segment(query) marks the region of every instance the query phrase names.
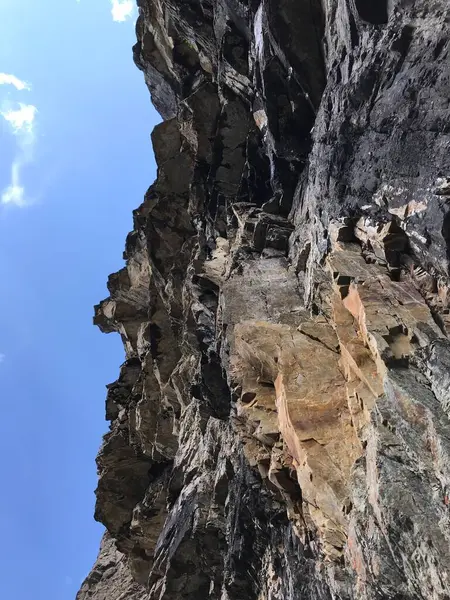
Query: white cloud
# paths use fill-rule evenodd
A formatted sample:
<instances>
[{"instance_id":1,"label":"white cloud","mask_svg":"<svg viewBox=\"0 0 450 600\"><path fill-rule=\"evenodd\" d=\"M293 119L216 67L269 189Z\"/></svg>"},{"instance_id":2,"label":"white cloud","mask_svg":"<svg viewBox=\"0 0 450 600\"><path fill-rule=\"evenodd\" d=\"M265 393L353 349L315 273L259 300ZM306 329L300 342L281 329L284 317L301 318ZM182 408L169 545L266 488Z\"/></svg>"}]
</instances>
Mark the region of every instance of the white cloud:
<instances>
[{"instance_id":1,"label":"white cloud","mask_svg":"<svg viewBox=\"0 0 450 600\"><path fill-rule=\"evenodd\" d=\"M36 106L19 103L19 109L15 110L0 111L1 116L8 122L11 124L14 134L19 135L23 133L33 135L33 124L37 111Z\"/></svg>"},{"instance_id":2,"label":"white cloud","mask_svg":"<svg viewBox=\"0 0 450 600\"><path fill-rule=\"evenodd\" d=\"M13 134L17 137L18 153L11 166L10 184L4 190L1 195L0 202L4 204L14 205L22 207L28 204L26 197L21 175L23 168L33 160L33 153L35 141L35 136L34 125L37 112L36 107L32 105L19 103L19 108L0 111L0 114L11 127Z\"/></svg>"},{"instance_id":3,"label":"white cloud","mask_svg":"<svg viewBox=\"0 0 450 600\"><path fill-rule=\"evenodd\" d=\"M24 188L21 184L21 168L27 163L19 158L14 161L11 168L11 182L7 188L2 192L1 199L1 204L13 204L21 207L26 205L25 192Z\"/></svg>"},{"instance_id":4,"label":"white cloud","mask_svg":"<svg viewBox=\"0 0 450 600\"><path fill-rule=\"evenodd\" d=\"M20 91L25 90L30 90L31 86L27 83L21 80L14 75L4 73L0 73L0 85L13 85L16 89Z\"/></svg>"},{"instance_id":5,"label":"white cloud","mask_svg":"<svg viewBox=\"0 0 450 600\"><path fill-rule=\"evenodd\" d=\"M134 0L111 0L112 7L111 9L111 13L114 21L119 22L123 22L132 16L134 9Z\"/></svg>"},{"instance_id":6,"label":"white cloud","mask_svg":"<svg viewBox=\"0 0 450 600\"><path fill-rule=\"evenodd\" d=\"M21 174L23 167L32 161L33 155L33 150L35 139L34 126L37 110L35 106L30 104L18 103L18 108L14 107L8 99L4 99L0 114L11 128L13 134L17 139L18 152L11 166L10 183L1 194L0 199L0 204L13 204L17 206L25 206L26 202L24 187L21 182ZM31 90L31 86L14 75L5 73L0 73L0 85L9 85L15 87L17 91Z\"/></svg>"}]
</instances>

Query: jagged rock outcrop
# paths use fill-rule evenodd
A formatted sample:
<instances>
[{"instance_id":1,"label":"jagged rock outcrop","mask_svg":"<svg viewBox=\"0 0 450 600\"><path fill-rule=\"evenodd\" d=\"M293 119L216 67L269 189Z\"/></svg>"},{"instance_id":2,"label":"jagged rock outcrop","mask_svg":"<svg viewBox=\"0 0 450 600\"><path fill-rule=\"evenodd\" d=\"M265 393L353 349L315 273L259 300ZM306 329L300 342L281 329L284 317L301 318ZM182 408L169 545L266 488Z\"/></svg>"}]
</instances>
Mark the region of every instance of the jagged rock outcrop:
<instances>
[{"instance_id":1,"label":"jagged rock outcrop","mask_svg":"<svg viewBox=\"0 0 450 600\"><path fill-rule=\"evenodd\" d=\"M448 600L450 594L450 354L449 270L450 248L450 8L446 0L140 0L134 56L164 121L152 133L159 176L134 214L134 228L126 240L125 267L108 279L109 297L96 307L95 322L104 332L120 332L127 355L118 380L107 387L106 414L111 424L99 454L96 517L108 529L96 564L76 600L331 600Z\"/></svg>"}]
</instances>

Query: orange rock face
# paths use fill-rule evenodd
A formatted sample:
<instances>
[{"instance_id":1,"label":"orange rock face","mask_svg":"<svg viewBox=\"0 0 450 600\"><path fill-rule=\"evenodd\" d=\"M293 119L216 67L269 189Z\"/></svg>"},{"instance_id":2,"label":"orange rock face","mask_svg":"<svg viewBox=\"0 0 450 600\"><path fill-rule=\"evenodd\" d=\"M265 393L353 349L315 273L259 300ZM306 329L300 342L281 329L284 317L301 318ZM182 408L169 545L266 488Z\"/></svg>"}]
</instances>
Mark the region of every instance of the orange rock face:
<instances>
[{"instance_id":1,"label":"orange rock face","mask_svg":"<svg viewBox=\"0 0 450 600\"><path fill-rule=\"evenodd\" d=\"M349 487L355 462L365 454L367 431L376 402L384 393L384 379L391 365L406 364L411 354L426 340L442 337L422 296L408 281L394 282L385 267L366 263L358 247L351 244L339 244L327 260L328 283L322 288L328 303L324 316L308 317L305 312L298 315L298 319L269 316L268 320L243 320L235 324L231 338L234 353L232 357L233 372L242 391L238 415L248 423L251 435L260 445L248 447L262 474L289 496L289 485L283 484L272 473L283 468L282 462L289 463L288 474L301 488L301 501L292 514L298 520L310 519L320 533L325 553L332 558L341 553L348 539L348 515L351 505Z\"/></svg>"}]
</instances>

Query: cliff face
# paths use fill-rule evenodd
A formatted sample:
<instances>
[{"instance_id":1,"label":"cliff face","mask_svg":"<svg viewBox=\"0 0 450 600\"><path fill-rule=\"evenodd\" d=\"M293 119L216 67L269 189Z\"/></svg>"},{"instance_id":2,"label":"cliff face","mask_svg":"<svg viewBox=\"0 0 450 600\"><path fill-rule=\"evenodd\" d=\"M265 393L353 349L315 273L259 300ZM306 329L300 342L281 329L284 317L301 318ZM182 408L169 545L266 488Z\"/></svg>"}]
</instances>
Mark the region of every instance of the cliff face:
<instances>
[{"instance_id":1,"label":"cliff face","mask_svg":"<svg viewBox=\"0 0 450 600\"><path fill-rule=\"evenodd\" d=\"M107 528L98 560L76 600L306 600L351 599L442 600L450 598L450 316L449 312L450 200L450 8L445 0L140 0L134 56L164 120L152 134L159 175L134 214L134 229L126 240L126 266L108 279L109 297L96 307L95 323L105 332L120 332L127 353L117 381L107 387L106 414L111 424L99 453L96 516Z\"/></svg>"}]
</instances>

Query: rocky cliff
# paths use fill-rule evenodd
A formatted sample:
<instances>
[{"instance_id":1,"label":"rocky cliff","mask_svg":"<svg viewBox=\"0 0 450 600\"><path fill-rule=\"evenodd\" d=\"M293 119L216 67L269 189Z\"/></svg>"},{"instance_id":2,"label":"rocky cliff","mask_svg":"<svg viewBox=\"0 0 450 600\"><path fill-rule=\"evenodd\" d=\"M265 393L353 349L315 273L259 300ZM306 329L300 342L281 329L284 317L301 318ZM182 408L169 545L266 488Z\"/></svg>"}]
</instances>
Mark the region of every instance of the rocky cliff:
<instances>
[{"instance_id":1,"label":"rocky cliff","mask_svg":"<svg viewBox=\"0 0 450 600\"><path fill-rule=\"evenodd\" d=\"M134 228L126 240L125 267L108 278L109 296L95 308L95 322L103 332L120 332L127 356L117 381L107 387L106 412L110 425L97 459L99 476L95 517L107 528L98 560L76 600L414 600L450 599L450 289L450 8L448 0L139 0L135 61L164 120L152 134L159 175L134 214Z\"/></svg>"}]
</instances>

